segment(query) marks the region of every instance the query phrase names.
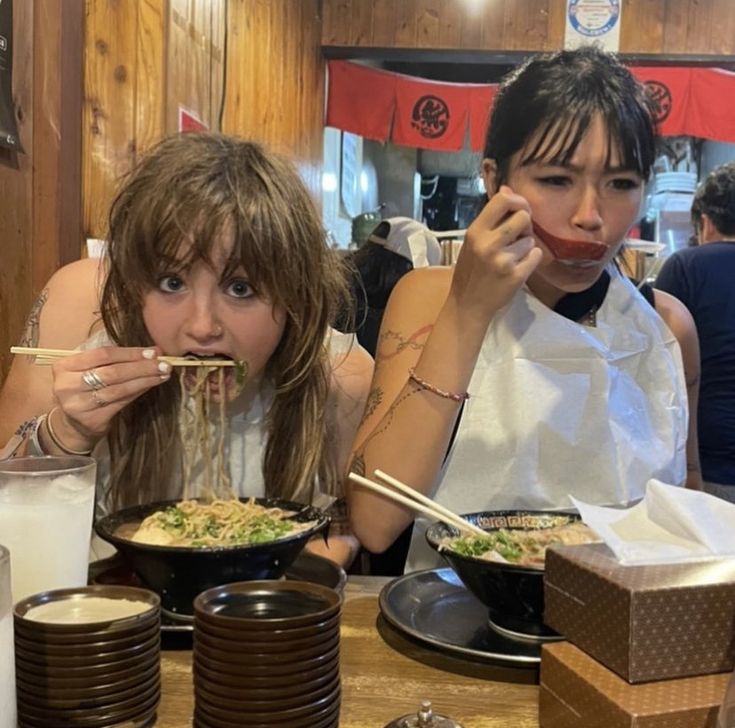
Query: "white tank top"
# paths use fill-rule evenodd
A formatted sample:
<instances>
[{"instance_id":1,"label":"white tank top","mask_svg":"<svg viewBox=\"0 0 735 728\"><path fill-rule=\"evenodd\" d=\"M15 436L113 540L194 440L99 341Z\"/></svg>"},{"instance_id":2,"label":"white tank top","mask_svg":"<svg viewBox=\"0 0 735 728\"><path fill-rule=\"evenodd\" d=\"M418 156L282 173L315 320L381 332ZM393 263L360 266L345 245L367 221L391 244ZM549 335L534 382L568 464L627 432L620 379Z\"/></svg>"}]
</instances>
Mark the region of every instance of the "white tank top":
<instances>
[{"instance_id":1,"label":"white tank top","mask_svg":"<svg viewBox=\"0 0 735 728\"><path fill-rule=\"evenodd\" d=\"M471 398L465 403L456 437L432 495L440 503L460 513L510 509L573 509L569 494L596 505L622 505L641 498L650 477L681 486L686 479L687 399L679 345L661 318L625 278L611 270L611 282L594 327L587 327L555 313L523 288L490 324L469 387ZM442 560L425 541L425 531L430 522L417 517L405 571L442 566Z\"/></svg>"},{"instance_id":2,"label":"white tank top","mask_svg":"<svg viewBox=\"0 0 735 728\"><path fill-rule=\"evenodd\" d=\"M267 437L265 419L273 398L273 390L265 385L258 393L248 411L231 414L228 420L229 440L226 446L232 485L239 497L261 497L265 495L265 487L262 469ZM97 488L96 519L110 513L109 498L109 482L110 462L107 441L103 438L94 450L93 456L97 462ZM359 345L354 334L345 334L329 329L327 343L333 368L337 368L342 358ZM115 550L95 535L92 544L91 560L108 556ZM113 344L105 331L93 335L79 348L86 350ZM203 463L196 463L192 470L193 495L199 495L203 482ZM316 487L312 504L320 508L328 508L336 498L321 491ZM172 477L171 491L164 498L177 499L184 496L176 478ZM175 452L172 456L179 462L179 454Z\"/></svg>"}]
</instances>

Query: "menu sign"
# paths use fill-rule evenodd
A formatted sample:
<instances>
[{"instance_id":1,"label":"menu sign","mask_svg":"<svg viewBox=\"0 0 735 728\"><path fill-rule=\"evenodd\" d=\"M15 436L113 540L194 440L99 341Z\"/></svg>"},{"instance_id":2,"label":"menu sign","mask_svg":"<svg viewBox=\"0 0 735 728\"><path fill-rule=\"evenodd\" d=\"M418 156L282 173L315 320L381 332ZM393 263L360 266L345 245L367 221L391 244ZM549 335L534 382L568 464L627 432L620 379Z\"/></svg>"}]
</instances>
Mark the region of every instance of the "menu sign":
<instances>
[{"instance_id":1,"label":"menu sign","mask_svg":"<svg viewBox=\"0 0 735 728\"><path fill-rule=\"evenodd\" d=\"M13 23L13 0L0 0L0 145L15 151L22 151L20 144L15 117L12 96L12 61L13 49L12 45Z\"/></svg>"},{"instance_id":2,"label":"menu sign","mask_svg":"<svg viewBox=\"0 0 735 728\"><path fill-rule=\"evenodd\" d=\"M608 51L617 52L619 48L619 39L621 20L621 8L623 0L567 0L565 39L564 47L569 50L583 45L593 43Z\"/></svg>"}]
</instances>

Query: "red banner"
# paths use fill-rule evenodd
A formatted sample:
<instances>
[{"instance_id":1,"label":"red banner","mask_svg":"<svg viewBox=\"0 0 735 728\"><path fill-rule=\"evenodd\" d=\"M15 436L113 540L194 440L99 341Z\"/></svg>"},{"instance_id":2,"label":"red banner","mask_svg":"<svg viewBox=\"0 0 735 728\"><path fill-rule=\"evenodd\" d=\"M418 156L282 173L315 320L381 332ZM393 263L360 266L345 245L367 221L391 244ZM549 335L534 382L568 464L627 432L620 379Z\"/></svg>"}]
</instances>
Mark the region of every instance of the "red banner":
<instances>
[{"instance_id":1,"label":"red banner","mask_svg":"<svg viewBox=\"0 0 735 728\"><path fill-rule=\"evenodd\" d=\"M473 151L482 151L489 112L498 85L459 84L430 81L374 69L346 61L330 61L327 113L327 125L355 133L367 138L420 148L453 151L463 148L468 129L470 146ZM665 136L688 135L724 142L735 143L735 73L717 69L681 67L636 67L630 70L647 88L652 99L659 132Z\"/></svg>"},{"instance_id":2,"label":"red banner","mask_svg":"<svg viewBox=\"0 0 735 728\"><path fill-rule=\"evenodd\" d=\"M397 74L391 73L344 61L331 61L328 63L329 83L326 125L357 134L366 138L383 142L389 140L395 104Z\"/></svg>"},{"instance_id":3,"label":"red banner","mask_svg":"<svg viewBox=\"0 0 735 728\"><path fill-rule=\"evenodd\" d=\"M688 115L690 128L695 130L688 133L707 139L723 142L735 142L735 74L718 69L692 69L691 98Z\"/></svg>"},{"instance_id":4,"label":"red banner","mask_svg":"<svg viewBox=\"0 0 735 728\"><path fill-rule=\"evenodd\" d=\"M470 148L474 151L482 151L484 147L486 132L488 124L490 111L497 91L497 85L476 85L471 87L470 96Z\"/></svg>"},{"instance_id":5,"label":"red banner","mask_svg":"<svg viewBox=\"0 0 735 728\"><path fill-rule=\"evenodd\" d=\"M468 124L469 88L465 85L430 82L405 76L398 76L396 92L396 113L393 127L392 142L407 146L452 151L458 151L463 148Z\"/></svg>"},{"instance_id":6,"label":"red banner","mask_svg":"<svg viewBox=\"0 0 735 728\"><path fill-rule=\"evenodd\" d=\"M691 68L651 67L631 67L631 72L645 86L653 105L653 111L659 133L665 136L673 136L689 134L698 135L688 129L692 128L688 123L687 115L690 108Z\"/></svg>"}]
</instances>

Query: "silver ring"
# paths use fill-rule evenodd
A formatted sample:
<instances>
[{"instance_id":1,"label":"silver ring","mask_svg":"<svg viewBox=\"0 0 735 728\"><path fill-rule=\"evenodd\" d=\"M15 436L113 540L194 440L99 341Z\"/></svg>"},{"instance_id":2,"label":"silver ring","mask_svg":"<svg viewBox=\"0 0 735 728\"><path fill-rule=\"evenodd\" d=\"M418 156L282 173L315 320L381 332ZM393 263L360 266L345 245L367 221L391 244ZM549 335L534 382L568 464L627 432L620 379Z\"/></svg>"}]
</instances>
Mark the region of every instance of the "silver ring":
<instances>
[{"instance_id":1,"label":"silver ring","mask_svg":"<svg viewBox=\"0 0 735 728\"><path fill-rule=\"evenodd\" d=\"M83 382L93 390L98 390L103 388L107 385L105 383L94 370L88 370L83 372L82 377Z\"/></svg>"},{"instance_id":2,"label":"silver ring","mask_svg":"<svg viewBox=\"0 0 735 728\"><path fill-rule=\"evenodd\" d=\"M101 408L106 406L110 403L100 397L97 390L93 390L91 393L94 401L97 407Z\"/></svg>"}]
</instances>

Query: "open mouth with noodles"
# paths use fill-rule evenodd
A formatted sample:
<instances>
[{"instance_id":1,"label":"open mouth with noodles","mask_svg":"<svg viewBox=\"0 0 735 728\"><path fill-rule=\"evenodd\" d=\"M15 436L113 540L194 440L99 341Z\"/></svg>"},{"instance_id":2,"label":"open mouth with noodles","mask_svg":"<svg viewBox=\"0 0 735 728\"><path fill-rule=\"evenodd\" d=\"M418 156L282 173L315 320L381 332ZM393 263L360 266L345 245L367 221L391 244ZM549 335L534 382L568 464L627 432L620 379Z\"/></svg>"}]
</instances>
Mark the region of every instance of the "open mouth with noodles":
<instances>
[{"instance_id":1,"label":"open mouth with noodles","mask_svg":"<svg viewBox=\"0 0 735 728\"><path fill-rule=\"evenodd\" d=\"M546 246L560 263L574 267L593 267L604 257L608 250L608 246L604 242L563 238L552 234L535 221L533 221L533 232Z\"/></svg>"},{"instance_id":2,"label":"open mouth with noodles","mask_svg":"<svg viewBox=\"0 0 735 728\"><path fill-rule=\"evenodd\" d=\"M247 371L247 363L241 360L235 360L230 355L216 352L206 354L190 352L186 352L183 356L194 361L202 362L201 366L185 368L182 374L184 386L188 393L193 394L203 392L215 400L225 400L230 401L236 398L244 389ZM218 361L234 361L234 366L223 366L215 364L210 367L206 366L207 360Z\"/></svg>"}]
</instances>

